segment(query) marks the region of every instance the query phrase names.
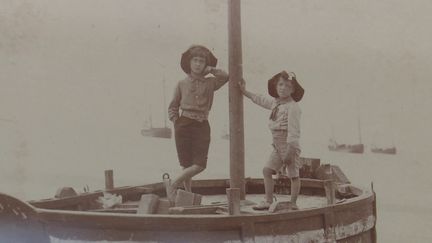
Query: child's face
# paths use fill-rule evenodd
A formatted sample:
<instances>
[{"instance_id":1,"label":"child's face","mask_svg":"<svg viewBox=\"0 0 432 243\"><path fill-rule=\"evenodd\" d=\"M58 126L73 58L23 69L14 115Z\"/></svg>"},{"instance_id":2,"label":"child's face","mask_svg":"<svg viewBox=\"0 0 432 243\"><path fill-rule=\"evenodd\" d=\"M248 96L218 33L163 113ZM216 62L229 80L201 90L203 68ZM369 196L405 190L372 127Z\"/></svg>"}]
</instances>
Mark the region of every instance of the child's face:
<instances>
[{"instance_id":1,"label":"child's face","mask_svg":"<svg viewBox=\"0 0 432 243\"><path fill-rule=\"evenodd\" d=\"M191 72L195 74L202 74L206 66L206 59L203 57L196 56L191 59Z\"/></svg>"},{"instance_id":2,"label":"child's face","mask_svg":"<svg viewBox=\"0 0 432 243\"><path fill-rule=\"evenodd\" d=\"M277 83L276 85L276 89L279 97L282 98L286 98L290 97L293 92L294 92L294 88L292 82L293 81L282 79L284 78L280 78Z\"/></svg>"}]
</instances>

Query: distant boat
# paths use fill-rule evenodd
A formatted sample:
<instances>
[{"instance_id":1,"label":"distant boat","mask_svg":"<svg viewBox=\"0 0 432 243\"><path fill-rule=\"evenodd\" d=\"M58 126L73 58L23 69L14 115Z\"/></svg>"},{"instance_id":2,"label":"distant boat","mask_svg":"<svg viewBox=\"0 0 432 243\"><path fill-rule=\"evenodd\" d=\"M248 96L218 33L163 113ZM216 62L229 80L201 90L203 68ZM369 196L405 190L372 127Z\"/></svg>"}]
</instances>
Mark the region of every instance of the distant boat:
<instances>
[{"instance_id":1,"label":"distant boat","mask_svg":"<svg viewBox=\"0 0 432 243\"><path fill-rule=\"evenodd\" d=\"M141 134L144 136L149 137L166 138L170 138L172 137L172 133L171 128L167 127L154 127L150 126L149 128L145 128L141 130Z\"/></svg>"},{"instance_id":2,"label":"distant boat","mask_svg":"<svg viewBox=\"0 0 432 243\"><path fill-rule=\"evenodd\" d=\"M383 148L373 147L371 148L371 152L375 153L392 154L396 154L397 152L397 150L395 146L394 146L387 148Z\"/></svg>"},{"instance_id":3,"label":"distant boat","mask_svg":"<svg viewBox=\"0 0 432 243\"><path fill-rule=\"evenodd\" d=\"M330 145L328 145L328 149L331 151L341 152L356 153L362 154L364 151L364 145L362 144L339 144L335 142L337 141L331 140Z\"/></svg>"},{"instance_id":4,"label":"distant boat","mask_svg":"<svg viewBox=\"0 0 432 243\"><path fill-rule=\"evenodd\" d=\"M358 120L358 127L359 143L357 144L339 144L334 137L330 139L328 147L329 151L343 152L352 153L363 154L364 152L364 144L362 143L361 132L360 117ZM332 128L332 132L333 134L333 130Z\"/></svg>"},{"instance_id":5,"label":"distant boat","mask_svg":"<svg viewBox=\"0 0 432 243\"><path fill-rule=\"evenodd\" d=\"M375 136L374 136L371 148L371 152L375 153L390 154L396 154L397 152L397 150L394 141L394 137L392 140L392 145L390 146L377 146L376 144L376 140L375 142L377 135L376 133ZM379 143L382 144L382 143L383 142ZM393 130L392 128L391 130Z\"/></svg>"},{"instance_id":6,"label":"distant boat","mask_svg":"<svg viewBox=\"0 0 432 243\"><path fill-rule=\"evenodd\" d=\"M164 127L153 127L151 113L151 109L149 109L149 115L144 127L141 131L142 136L152 137L163 138L168 138L168 139L172 137L172 133L171 128L170 129L167 125L166 102L165 87L165 79L163 79L163 89L164 109Z\"/></svg>"}]
</instances>

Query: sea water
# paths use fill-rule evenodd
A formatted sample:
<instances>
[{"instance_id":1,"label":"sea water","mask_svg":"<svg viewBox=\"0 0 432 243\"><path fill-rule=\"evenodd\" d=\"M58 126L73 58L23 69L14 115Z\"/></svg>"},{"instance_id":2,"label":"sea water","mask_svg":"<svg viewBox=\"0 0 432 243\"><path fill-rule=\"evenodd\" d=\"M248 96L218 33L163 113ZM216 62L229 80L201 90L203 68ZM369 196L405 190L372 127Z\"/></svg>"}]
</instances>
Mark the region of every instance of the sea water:
<instances>
[{"instance_id":1,"label":"sea water","mask_svg":"<svg viewBox=\"0 0 432 243\"><path fill-rule=\"evenodd\" d=\"M54 146L54 151L49 150L47 145L37 145L29 146L22 144L13 150L2 150L8 152L2 156L0 175L0 191L13 195L24 200L48 198L53 196L57 188L69 185L81 193L87 185L91 190L103 189L104 185L104 169L114 169L115 186L135 185L162 181L162 174L166 172L173 176L180 172L173 139L147 138L139 135L126 138L119 137L118 143L123 146L100 148L93 148L89 145L65 148L61 151L60 146ZM430 181L431 165L427 154L412 153L399 150L397 155L376 154L365 151L365 154L352 154L327 151L326 144L303 144L303 156L321 158L322 163L330 163L340 166L351 182L364 188L370 188L372 182L377 195L377 229L379 242L432 242L432 187ZM195 178L199 179L220 178L229 178L229 141L215 137L211 143L207 169ZM255 139L247 138L245 144L245 177L261 177L262 166L271 151L271 147L269 138ZM105 152L98 152L96 156L84 156L92 153L92 149ZM17 156L24 156L26 160L16 160Z\"/></svg>"}]
</instances>

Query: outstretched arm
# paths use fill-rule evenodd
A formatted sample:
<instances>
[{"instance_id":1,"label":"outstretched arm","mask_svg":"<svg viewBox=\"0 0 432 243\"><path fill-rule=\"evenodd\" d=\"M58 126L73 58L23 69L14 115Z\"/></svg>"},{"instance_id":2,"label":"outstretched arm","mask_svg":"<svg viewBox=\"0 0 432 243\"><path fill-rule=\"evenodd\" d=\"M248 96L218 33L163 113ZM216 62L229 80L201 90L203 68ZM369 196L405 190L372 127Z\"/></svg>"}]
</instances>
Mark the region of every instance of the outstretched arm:
<instances>
[{"instance_id":1,"label":"outstretched arm","mask_svg":"<svg viewBox=\"0 0 432 243\"><path fill-rule=\"evenodd\" d=\"M240 83L239 81L239 87L241 91L246 97L250 99L256 104L266 109L272 109L273 104L274 100L270 98L260 95L250 92L246 90L246 85L244 80L243 79Z\"/></svg>"},{"instance_id":2,"label":"outstretched arm","mask_svg":"<svg viewBox=\"0 0 432 243\"><path fill-rule=\"evenodd\" d=\"M287 140L288 144L294 147L298 147L299 146L300 134L300 126L301 110L299 106L297 105L292 105L288 111L288 124L287 130L288 128L288 133Z\"/></svg>"}]
</instances>

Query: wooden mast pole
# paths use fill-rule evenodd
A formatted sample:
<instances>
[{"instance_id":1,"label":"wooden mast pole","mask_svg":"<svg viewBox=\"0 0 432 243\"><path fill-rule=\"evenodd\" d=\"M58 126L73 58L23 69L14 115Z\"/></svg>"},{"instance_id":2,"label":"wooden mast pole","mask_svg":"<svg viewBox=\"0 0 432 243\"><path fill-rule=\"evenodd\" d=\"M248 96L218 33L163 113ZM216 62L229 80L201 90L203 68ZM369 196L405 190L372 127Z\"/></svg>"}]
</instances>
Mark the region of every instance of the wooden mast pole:
<instances>
[{"instance_id":1,"label":"wooden mast pole","mask_svg":"<svg viewBox=\"0 0 432 243\"><path fill-rule=\"evenodd\" d=\"M228 0L228 25L229 57L229 73L230 77L229 86L229 97L230 145L230 187L240 189L240 199L245 200L245 183L244 179L245 175L244 162L244 149L243 106L243 97L237 83L242 80L242 56L241 33L241 8L240 0Z\"/></svg>"},{"instance_id":2,"label":"wooden mast pole","mask_svg":"<svg viewBox=\"0 0 432 243\"><path fill-rule=\"evenodd\" d=\"M163 102L164 107L164 111L166 111L167 110L166 105L166 98L165 83L166 82L165 77L165 73L163 76L163 94L164 104ZM167 128L167 112L164 112L164 128Z\"/></svg>"}]
</instances>

